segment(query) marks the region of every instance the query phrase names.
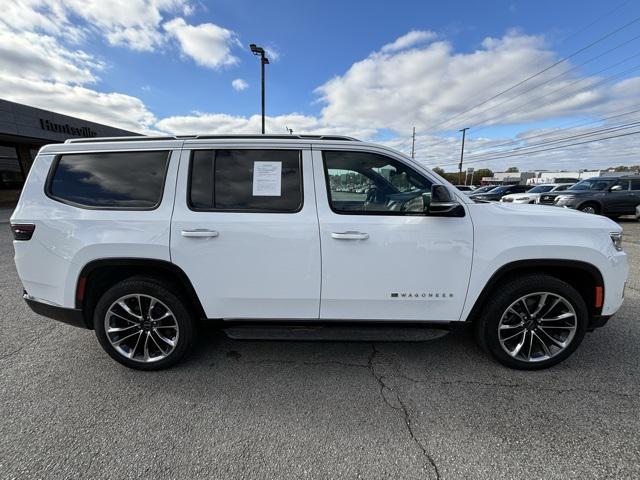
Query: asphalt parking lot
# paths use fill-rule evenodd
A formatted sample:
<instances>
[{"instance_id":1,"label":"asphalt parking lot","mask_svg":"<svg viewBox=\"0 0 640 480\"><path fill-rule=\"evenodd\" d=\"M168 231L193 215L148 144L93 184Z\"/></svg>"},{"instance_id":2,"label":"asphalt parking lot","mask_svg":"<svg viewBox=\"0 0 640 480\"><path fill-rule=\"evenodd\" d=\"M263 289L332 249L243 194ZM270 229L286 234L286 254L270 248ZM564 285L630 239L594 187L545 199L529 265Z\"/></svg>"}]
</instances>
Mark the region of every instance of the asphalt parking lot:
<instances>
[{"instance_id":1,"label":"asphalt parking lot","mask_svg":"<svg viewBox=\"0 0 640 480\"><path fill-rule=\"evenodd\" d=\"M35 316L23 303L8 228L0 228L0 479L144 478L171 479L202 478L367 478L453 478L640 478L640 222L622 221L632 271L623 308L606 327L589 335L571 359L550 370L530 373L508 370L485 356L464 331L430 343L292 343L231 341L209 328L203 331L194 355L170 371L145 373L126 369L103 353L92 333Z\"/></svg>"}]
</instances>

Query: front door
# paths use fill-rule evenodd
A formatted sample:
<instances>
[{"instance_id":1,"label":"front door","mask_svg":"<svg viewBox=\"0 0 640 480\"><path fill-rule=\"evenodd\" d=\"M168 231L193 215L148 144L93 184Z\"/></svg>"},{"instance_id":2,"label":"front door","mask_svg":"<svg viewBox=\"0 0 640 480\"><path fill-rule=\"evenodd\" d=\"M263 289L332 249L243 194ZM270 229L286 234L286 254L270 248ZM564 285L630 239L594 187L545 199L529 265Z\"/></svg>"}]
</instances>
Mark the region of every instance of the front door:
<instances>
[{"instance_id":1,"label":"front door","mask_svg":"<svg viewBox=\"0 0 640 480\"><path fill-rule=\"evenodd\" d=\"M281 148L216 148L184 150L181 157L171 234L171 258L189 277L209 318L248 319L317 319L319 314L320 278L320 250L310 149L285 145Z\"/></svg>"},{"instance_id":2,"label":"front door","mask_svg":"<svg viewBox=\"0 0 640 480\"><path fill-rule=\"evenodd\" d=\"M380 153L339 149L334 150L314 151L313 157L322 253L322 282L320 315L321 319L450 321L459 319L466 295L472 260L473 237L472 224L468 214L462 218L425 216L419 196L428 199L432 181L405 161Z\"/></svg>"},{"instance_id":3,"label":"front door","mask_svg":"<svg viewBox=\"0 0 640 480\"><path fill-rule=\"evenodd\" d=\"M633 210L631 206L633 198L629 189L630 187L630 180L619 180L614 186L622 188L619 190L611 190L612 187L609 187L609 191L603 199L604 203L604 208L603 213L612 213L623 214Z\"/></svg>"}]
</instances>

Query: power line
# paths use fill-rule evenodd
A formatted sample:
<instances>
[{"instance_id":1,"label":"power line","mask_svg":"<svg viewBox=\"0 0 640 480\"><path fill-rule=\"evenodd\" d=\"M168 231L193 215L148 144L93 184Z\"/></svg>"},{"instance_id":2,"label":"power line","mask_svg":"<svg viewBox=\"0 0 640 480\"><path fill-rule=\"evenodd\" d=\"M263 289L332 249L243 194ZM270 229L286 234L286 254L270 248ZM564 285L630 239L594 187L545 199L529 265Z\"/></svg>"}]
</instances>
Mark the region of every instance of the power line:
<instances>
[{"instance_id":1,"label":"power line","mask_svg":"<svg viewBox=\"0 0 640 480\"><path fill-rule=\"evenodd\" d=\"M634 110L619 114L604 117L586 122L579 121L577 122L571 122L559 125L553 132L545 132L529 136L519 137L513 140L502 143L488 146L484 148L493 148L517 144L529 139L549 136L562 131L597 123L601 123L611 119L640 112L640 109ZM481 151L483 147L479 147Z\"/></svg>"},{"instance_id":2,"label":"power line","mask_svg":"<svg viewBox=\"0 0 640 480\"><path fill-rule=\"evenodd\" d=\"M639 21L640 17L637 17L632 20L583 47L560 59L548 66L506 89L501 91L489 98L457 114L445 121L432 126L426 131L431 131L435 128L444 124L448 123L452 120L487 103L504 94L509 92L555 67L563 63L590 48L612 36Z\"/></svg>"},{"instance_id":3,"label":"power line","mask_svg":"<svg viewBox=\"0 0 640 480\"><path fill-rule=\"evenodd\" d=\"M511 113L540 99L562 90L578 83L584 82L601 73L624 63L636 57L640 56L640 54L636 53L627 57L622 60L600 70L587 77L575 80L564 86L536 98L505 112L502 112L497 115L484 120L480 123L484 123L501 117L507 113ZM636 39L640 38L640 34L632 39L609 50L569 70L531 88L522 92L515 96L507 99L473 115L471 118L478 117L500 106L513 101L522 96L559 78L564 76L578 68L622 46ZM593 88L595 85L588 85L583 88ZM481 129L475 129L476 132Z\"/></svg>"},{"instance_id":4,"label":"power line","mask_svg":"<svg viewBox=\"0 0 640 480\"><path fill-rule=\"evenodd\" d=\"M572 144L550 147L531 152L523 152L506 155L484 159L471 160L466 163L478 163L476 162L495 160L504 158L515 157L525 155L530 155L538 153L572 147L574 146L596 142L610 139L623 137L633 135L640 134L640 130L632 132L611 136L605 137L573 143ZM455 163L449 163L447 164L441 164L437 166L448 166L457 164Z\"/></svg>"},{"instance_id":5,"label":"power line","mask_svg":"<svg viewBox=\"0 0 640 480\"><path fill-rule=\"evenodd\" d=\"M590 131L574 135L554 139L517 148L511 150L507 150L490 152L474 155L470 155L469 158L472 159L495 158L495 156L505 153L524 151L542 146L549 145L556 143L566 142L566 141L600 134L610 132L622 130L638 126L640 125L640 121L636 121L630 123L617 125L605 128Z\"/></svg>"}]
</instances>

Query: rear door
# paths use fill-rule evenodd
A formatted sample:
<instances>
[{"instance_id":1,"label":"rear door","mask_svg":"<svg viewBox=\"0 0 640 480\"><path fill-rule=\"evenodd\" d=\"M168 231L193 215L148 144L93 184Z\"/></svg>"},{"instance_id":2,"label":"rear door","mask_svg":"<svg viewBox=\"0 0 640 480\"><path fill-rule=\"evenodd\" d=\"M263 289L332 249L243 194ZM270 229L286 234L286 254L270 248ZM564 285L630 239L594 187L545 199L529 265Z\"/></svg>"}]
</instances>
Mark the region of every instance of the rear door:
<instances>
[{"instance_id":1,"label":"rear door","mask_svg":"<svg viewBox=\"0 0 640 480\"><path fill-rule=\"evenodd\" d=\"M464 303L471 268L473 244L473 231L470 217L452 218L425 216L416 199L419 195L428 199L432 181L416 166L412 166L382 150L378 152L360 150L356 147L337 146L333 149L313 150L322 254L322 275L321 318L329 320L339 319L362 320L458 320Z\"/></svg>"},{"instance_id":2,"label":"rear door","mask_svg":"<svg viewBox=\"0 0 640 480\"><path fill-rule=\"evenodd\" d=\"M267 149L262 146L248 147L222 146L200 147L191 151L185 148L181 157L177 191L171 229L171 260L184 270L190 279L209 318L284 319L317 319L319 314L320 280L320 248L310 149L306 146L288 144Z\"/></svg>"},{"instance_id":3,"label":"rear door","mask_svg":"<svg viewBox=\"0 0 640 480\"><path fill-rule=\"evenodd\" d=\"M631 213L635 213L635 209L640 205L640 179L632 179L630 189L631 187Z\"/></svg>"}]
</instances>

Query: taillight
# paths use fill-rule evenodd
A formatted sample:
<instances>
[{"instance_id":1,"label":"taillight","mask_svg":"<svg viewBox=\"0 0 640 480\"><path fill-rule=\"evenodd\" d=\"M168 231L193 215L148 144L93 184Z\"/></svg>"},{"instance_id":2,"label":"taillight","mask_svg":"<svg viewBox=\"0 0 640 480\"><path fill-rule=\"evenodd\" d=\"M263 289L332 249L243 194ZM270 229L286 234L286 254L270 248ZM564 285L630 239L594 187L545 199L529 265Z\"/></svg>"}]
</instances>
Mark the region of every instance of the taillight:
<instances>
[{"instance_id":1,"label":"taillight","mask_svg":"<svg viewBox=\"0 0 640 480\"><path fill-rule=\"evenodd\" d=\"M35 224L11 224L11 228L15 240L25 241L31 239L35 229Z\"/></svg>"}]
</instances>

